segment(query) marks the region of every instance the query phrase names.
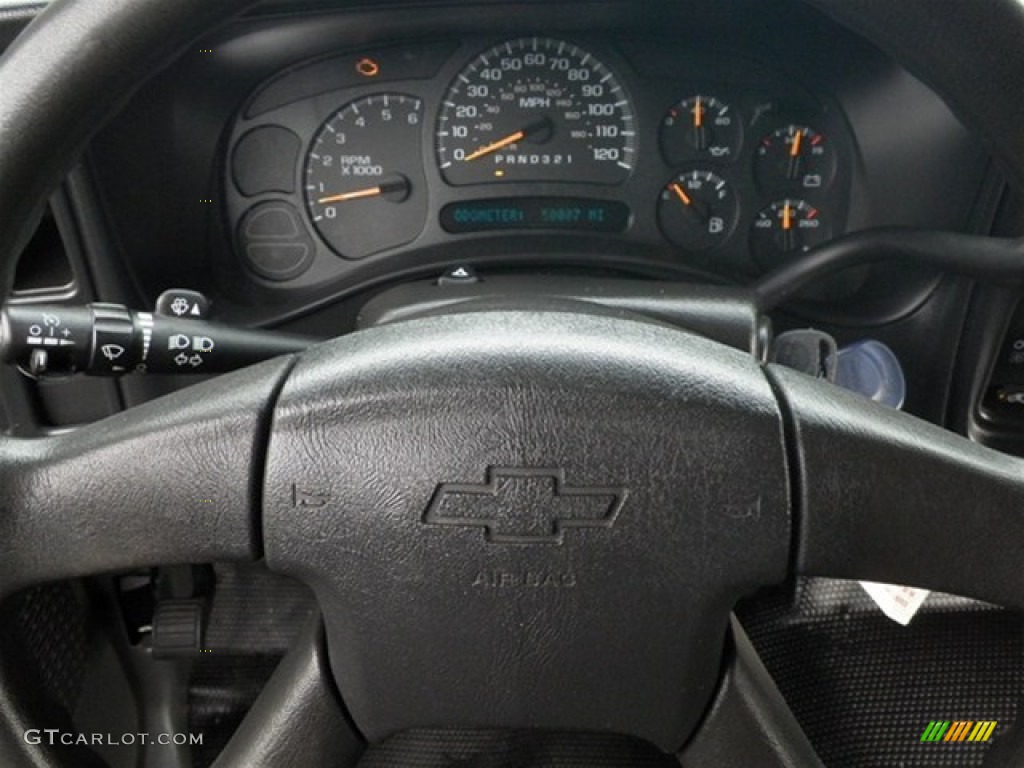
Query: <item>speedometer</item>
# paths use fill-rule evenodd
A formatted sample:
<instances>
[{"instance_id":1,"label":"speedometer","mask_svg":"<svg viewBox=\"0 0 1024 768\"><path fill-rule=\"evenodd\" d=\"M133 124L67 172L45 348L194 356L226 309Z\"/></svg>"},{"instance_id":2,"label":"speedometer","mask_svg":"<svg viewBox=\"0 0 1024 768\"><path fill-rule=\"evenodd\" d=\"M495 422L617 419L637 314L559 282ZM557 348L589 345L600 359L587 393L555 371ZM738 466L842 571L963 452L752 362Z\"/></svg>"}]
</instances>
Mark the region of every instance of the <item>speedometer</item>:
<instances>
[{"instance_id":1,"label":"speedometer","mask_svg":"<svg viewBox=\"0 0 1024 768\"><path fill-rule=\"evenodd\" d=\"M508 181L567 181L583 183L614 184L624 181L632 170L636 146L636 126L631 102L612 72L591 54L570 43L554 39L532 37L502 43L481 54L458 74L447 91L438 120L437 151L441 173L448 183L458 185Z\"/></svg>"}]
</instances>

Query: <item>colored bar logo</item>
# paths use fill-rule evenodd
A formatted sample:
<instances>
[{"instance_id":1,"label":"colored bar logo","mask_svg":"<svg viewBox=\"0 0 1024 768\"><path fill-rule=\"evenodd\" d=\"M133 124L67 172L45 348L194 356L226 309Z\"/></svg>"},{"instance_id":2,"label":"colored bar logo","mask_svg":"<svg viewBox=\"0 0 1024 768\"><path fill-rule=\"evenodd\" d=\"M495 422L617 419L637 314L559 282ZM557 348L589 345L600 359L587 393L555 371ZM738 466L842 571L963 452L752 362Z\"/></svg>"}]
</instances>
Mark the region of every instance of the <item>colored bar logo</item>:
<instances>
[{"instance_id":1,"label":"colored bar logo","mask_svg":"<svg viewBox=\"0 0 1024 768\"><path fill-rule=\"evenodd\" d=\"M931 721L920 737L920 742L984 742L988 741L997 725L997 721Z\"/></svg>"}]
</instances>

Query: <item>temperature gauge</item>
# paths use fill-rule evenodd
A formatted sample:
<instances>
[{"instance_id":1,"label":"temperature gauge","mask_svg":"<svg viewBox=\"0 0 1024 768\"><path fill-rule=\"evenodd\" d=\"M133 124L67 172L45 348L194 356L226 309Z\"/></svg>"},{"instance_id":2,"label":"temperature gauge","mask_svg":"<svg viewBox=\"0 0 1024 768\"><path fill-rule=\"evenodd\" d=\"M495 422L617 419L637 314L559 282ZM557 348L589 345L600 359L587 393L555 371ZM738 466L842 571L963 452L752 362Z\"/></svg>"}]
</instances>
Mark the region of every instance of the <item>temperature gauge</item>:
<instances>
[{"instance_id":1,"label":"temperature gauge","mask_svg":"<svg viewBox=\"0 0 1024 768\"><path fill-rule=\"evenodd\" d=\"M771 269L779 265L786 255L806 250L831 238L831 226L819 210L802 199L785 199L772 204L758 213L753 225L751 235L751 248L756 259L765 269Z\"/></svg>"},{"instance_id":2,"label":"temperature gauge","mask_svg":"<svg viewBox=\"0 0 1024 768\"><path fill-rule=\"evenodd\" d=\"M665 237L679 247L693 251L709 250L721 244L733 232L739 213L738 201L730 185L717 175L708 171L694 170L679 175L666 185L660 194L657 213L659 224Z\"/></svg>"},{"instance_id":3,"label":"temperature gauge","mask_svg":"<svg viewBox=\"0 0 1024 768\"><path fill-rule=\"evenodd\" d=\"M666 162L671 165L695 158L731 161L738 155L742 141L742 123L729 105L713 97L705 95L697 95L682 101L670 108L662 122L661 133L661 146Z\"/></svg>"},{"instance_id":4,"label":"temperature gauge","mask_svg":"<svg viewBox=\"0 0 1024 768\"><path fill-rule=\"evenodd\" d=\"M757 148L755 158L755 175L762 190L799 189L810 190L824 188L830 184L835 174L836 159L830 143L825 136L805 125L789 124L764 137Z\"/></svg>"}]
</instances>

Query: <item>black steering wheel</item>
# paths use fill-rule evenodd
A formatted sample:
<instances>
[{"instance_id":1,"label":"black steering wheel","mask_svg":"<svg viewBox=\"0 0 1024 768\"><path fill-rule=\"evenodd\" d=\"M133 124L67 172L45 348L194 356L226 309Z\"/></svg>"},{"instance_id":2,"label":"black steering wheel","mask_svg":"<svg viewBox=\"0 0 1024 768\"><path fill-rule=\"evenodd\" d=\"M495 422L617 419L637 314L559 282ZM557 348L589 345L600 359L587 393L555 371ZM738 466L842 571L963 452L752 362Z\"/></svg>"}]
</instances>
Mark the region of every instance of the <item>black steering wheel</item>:
<instances>
[{"instance_id":1,"label":"black steering wheel","mask_svg":"<svg viewBox=\"0 0 1024 768\"><path fill-rule=\"evenodd\" d=\"M1024 464L914 418L887 410L792 371L761 363L747 354L648 319L575 303L508 303L419 318L362 332L231 374L64 435L0 441L0 597L37 583L153 564L265 558L270 568L305 580L317 595L324 621L285 659L217 766L352 765L365 744L413 727L545 728L623 733L645 739L691 766L812 766L820 764L740 632L730 633L730 611L740 597L795 573L911 584L1023 608ZM55 0L0 61L0 270L9 289L17 256L46 200L101 123L159 66L200 34L243 10L252 0ZM894 54L941 92L965 121L982 134L1016 180L1024 179L1024 62L1019 45L1024 9L1016 0L956 3L813 0L815 4ZM6 677L0 689L0 757L5 765L84 766L92 759L80 750L25 742L25 729L61 726ZM990 247L984 238L959 238L956 246Z\"/></svg>"}]
</instances>

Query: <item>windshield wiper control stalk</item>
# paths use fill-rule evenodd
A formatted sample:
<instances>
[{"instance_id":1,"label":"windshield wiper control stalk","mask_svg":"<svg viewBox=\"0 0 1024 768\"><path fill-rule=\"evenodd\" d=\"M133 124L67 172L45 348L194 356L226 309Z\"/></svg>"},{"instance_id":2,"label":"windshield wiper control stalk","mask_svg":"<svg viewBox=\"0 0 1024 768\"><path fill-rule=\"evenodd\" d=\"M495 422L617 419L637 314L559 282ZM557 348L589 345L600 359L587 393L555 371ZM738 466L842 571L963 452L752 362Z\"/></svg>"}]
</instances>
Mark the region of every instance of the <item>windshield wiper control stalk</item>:
<instances>
[{"instance_id":1,"label":"windshield wiper control stalk","mask_svg":"<svg viewBox=\"0 0 1024 768\"><path fill-rule=\"evenodd\" d=\"M314 339L266 330L237 328L187 316L174 316L153 312L137 312L119 304L94 303L83 306L47 305L14 305L5 307L0 314L0 354L5 362L17 365L33 376L80 374L115 376L129 373L204 374L222 373L279 355L300 351L315 343Z\"/></svg>"}]
</instances>

